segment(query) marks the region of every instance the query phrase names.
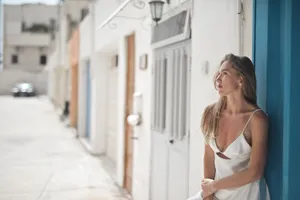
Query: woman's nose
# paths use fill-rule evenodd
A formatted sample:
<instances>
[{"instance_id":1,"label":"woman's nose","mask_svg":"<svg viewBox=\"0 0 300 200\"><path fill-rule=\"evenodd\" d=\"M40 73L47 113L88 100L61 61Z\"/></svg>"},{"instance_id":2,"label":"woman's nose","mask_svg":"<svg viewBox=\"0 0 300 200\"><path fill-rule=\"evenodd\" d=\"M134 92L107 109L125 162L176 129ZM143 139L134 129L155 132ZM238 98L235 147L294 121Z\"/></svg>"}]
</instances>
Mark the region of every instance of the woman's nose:
<instances>
[{"instance_id":1,"label":"woman's nose","mask_svg":"<svg viewBox=\"0 0 300 200\"><path fill-rule=\"evenodd\" d=\"M216 81L219 81L220 83L221 79L221 74L219 74L218 76L217 74Z\"/></svg>"}]
</instances>

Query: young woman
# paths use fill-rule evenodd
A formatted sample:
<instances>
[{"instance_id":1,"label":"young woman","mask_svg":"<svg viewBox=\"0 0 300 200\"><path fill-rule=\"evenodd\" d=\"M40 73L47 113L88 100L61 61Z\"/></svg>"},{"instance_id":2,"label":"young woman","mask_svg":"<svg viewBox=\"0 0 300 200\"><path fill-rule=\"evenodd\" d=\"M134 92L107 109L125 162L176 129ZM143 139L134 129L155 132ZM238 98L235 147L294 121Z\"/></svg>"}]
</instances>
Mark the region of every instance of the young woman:
<instances>
[{"instance_id":1,"label":"young woman","mask_svg":"<svg viewBox=\"0 0 300 200\"><path fill-rule=\"evenodd\" d=\"M202 119L201 126L202 131L205 135L206 142L204 160L204 178L201 185L201 191L194 197L192 197L188 200L196 200L200 199L211 200L270 200L268 188L264 178L263 177L267 154L268 122L267 115L257 106L256 95L256 78L254 65L248 57L241 57L230 54L225 56L217 73L214 79L214 84L220 96L219 101L207 107L204 112Z\"/></svg>"}]
</instances>

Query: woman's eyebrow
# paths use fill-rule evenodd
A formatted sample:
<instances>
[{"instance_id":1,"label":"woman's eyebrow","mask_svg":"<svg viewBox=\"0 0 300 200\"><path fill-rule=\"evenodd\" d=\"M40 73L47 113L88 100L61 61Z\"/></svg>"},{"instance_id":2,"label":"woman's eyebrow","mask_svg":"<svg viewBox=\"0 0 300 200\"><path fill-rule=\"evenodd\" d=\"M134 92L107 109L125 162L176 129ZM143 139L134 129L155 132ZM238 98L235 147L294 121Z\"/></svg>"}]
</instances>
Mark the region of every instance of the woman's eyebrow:
<instances>
[{"instance_id":1,"label":"woman's eyebrow","mask_svg":"<svg viewBox=\"0 0 300 200\"><path fill-rule=\"evenodd\" d=\"M221 72L231 72L227 69L223 69L221 70L219 71Z\"/></svg>"}]
</instances>

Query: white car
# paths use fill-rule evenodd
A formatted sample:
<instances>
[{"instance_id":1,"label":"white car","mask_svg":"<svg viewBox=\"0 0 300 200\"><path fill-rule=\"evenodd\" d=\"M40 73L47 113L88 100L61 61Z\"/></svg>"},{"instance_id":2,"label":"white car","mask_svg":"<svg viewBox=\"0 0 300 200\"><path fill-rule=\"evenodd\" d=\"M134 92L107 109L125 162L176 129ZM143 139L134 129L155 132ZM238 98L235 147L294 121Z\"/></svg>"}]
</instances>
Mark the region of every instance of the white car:
<instances>
[{"instance_id":1,"label":"white car","mask_svg":"<svg viewBox=\"0 0 300 200\"><path fill-rule=\"evenodd\" d=\"M35 96L36 94L36 92L32 84L30 83L19 83L15 85L12 90L12 93L14 97L23 96L27 96L25 97L31 96Z\"/></svg>"}]
</instances>

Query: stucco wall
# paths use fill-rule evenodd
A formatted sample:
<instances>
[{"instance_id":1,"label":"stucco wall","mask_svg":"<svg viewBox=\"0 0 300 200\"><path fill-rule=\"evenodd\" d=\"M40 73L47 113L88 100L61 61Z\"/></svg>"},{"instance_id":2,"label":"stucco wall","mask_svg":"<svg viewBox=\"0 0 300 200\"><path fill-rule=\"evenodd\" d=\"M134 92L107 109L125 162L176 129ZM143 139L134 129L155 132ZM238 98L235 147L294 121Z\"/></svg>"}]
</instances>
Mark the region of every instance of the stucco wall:
<instances>
[{"instance_id":1,"label":"stucco wall","mask_svg":"<svg viewBox=\"0 0 300 200\"><path fill-rule=\"evenodd\" d=\"M90 13L89 15L85 17L85 18L81 23L79 27L80 35L80 47L79 51L80 51L79 56L80 58L78 59L82 60L86 59L90 57L92 52L91 46L92 40L91 35L92 25L92 21Z\"/></svg>"}]
</instances>

